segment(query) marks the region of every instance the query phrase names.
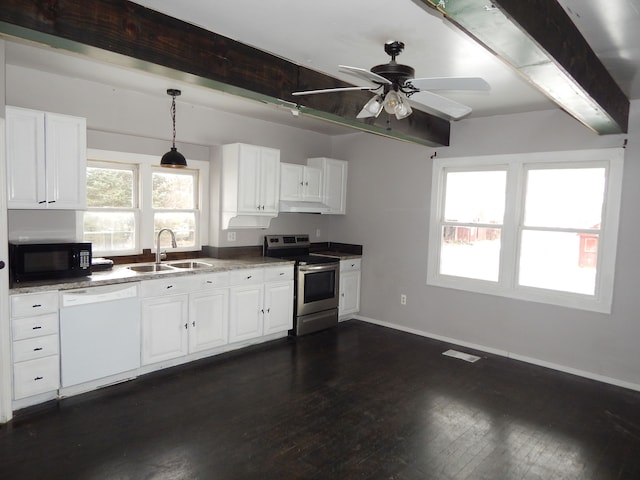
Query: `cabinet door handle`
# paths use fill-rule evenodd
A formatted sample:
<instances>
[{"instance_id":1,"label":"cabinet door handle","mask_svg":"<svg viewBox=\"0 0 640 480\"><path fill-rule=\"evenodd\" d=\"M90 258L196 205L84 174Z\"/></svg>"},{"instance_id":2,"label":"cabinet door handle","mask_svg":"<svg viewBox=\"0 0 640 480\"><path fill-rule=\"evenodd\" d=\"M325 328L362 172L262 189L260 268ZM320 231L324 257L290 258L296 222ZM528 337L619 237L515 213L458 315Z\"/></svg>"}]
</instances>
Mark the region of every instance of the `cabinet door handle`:
<instances>
[{"instance_id":1,"label":"cabinet door handle","mask_svg":"<svg viewBox=\"0 0 640 480\"><path fill-rule=\"evenodd\" d=\"M252 275L250 275L246 277L247 280L252 278Z\"/></svg>"},{"instance_id":2,"label":"cabinet door handle","mask_svg":"<svg viewBox=\"0 0 640 480\"><path fill-rule=\"evenodd\" d=\"M46 202L50 204L57 202L54 200L50 201Z\"/></svg>"},{"instance_id":3,"label":"cabinet door handle","mask_svg":"<svg viewBox=\"0 0 640 480\"><path fill-rule=\"evenodd\" d=\"M209 284L213 284L213 281L209 280L207 280L206 283Z\"/></svg>"},{"instance_id":4,"label":"cabinet door handle","mask_svg":"<svg viewBox=\"0 0 640 480\"><path fill-rule=\"evenodd\" d=\"M43 347L36 347L38 348L34 348L33 351L39 351L43 350Z\"/></svg>"},{"instance_id":5,"label":"cabinet door handle","mask_svg":"<svg viewBox=\"0 0 640 480\"><path fill-rule=\"evenodd\" d=\"M304 184L304 182L300 182L300 185L303 186Z\"/></svg>"},{"instance_id":6,"label":"cabinet door handle","mask_svg":"<svg viewBox=\"0 0 640 480\"><path fill-rule=\"evenodd\" d=\"M173 285L169 285L165 288L169 289L173 288Z\"/></svg>"},{"instance_id":7,"label":"cabinet door handle","mask_svg":"<svg viewBox=\"0 0 640 480\"><path fill-rule=\"evenodd\" d=\"M184 326L185 329L188 329L188 323L185 323Z\"/></svg>"},{"instance_id":8,"label":"cabinet door handle","mask_svg":"<svg viewBox=\"0 0 640 480\"><path fill-rule=\"evenodd\" d=\"M192 324L193 327L197 326L196 325L195 321L193 321Z\"/></svg>"},{"instance_id":9,"label":"cabinet door handle","mask_svg":"<svg viewBox=\"0 0 640 480\"><path fill-rule=\"evenodd\" d=\"M33 307L31 308L39 308L43 306L40 304L35 304L31 306Z\"/></svg>"},{"instance_id":10,"label":"cabinet door handle","mask_svg":"<svg viewBox=\"0 0 640 480\"><path fill-rule=\"evenodd\" d=\"M38 204L42 204L47 203L45 199L44 201L39 201Z\"/></svg>"},{"instance_id":11,"label":"cabinet door handle","mask_svg":"<svg viewBox=\"0 0 640 480\"><path fill-rule=\"evenodd\" d=\"M42 380L43 378L42 376L38 376L34 378L34 381Z\"/></svg>"},{"instance_id":12,"label":"cabinet door handle","mask_svg":"<svg viewBox=\"0 0 640 480\"><path fill-rule=\"evenodd\" d=\"M284 272L280 272L279 275L281 276L285 274Z\"/></svg>"},{"instance_id":13,"label":"cabinet door handle","mask_svg":"<svg viewBox=\"0 0 640 480\"><path fill-rule=\"evenodd\" d=\"M42 329L42 326L36 326L32 327L32 330L35 330Z\"/></svg>"}]
</instances>

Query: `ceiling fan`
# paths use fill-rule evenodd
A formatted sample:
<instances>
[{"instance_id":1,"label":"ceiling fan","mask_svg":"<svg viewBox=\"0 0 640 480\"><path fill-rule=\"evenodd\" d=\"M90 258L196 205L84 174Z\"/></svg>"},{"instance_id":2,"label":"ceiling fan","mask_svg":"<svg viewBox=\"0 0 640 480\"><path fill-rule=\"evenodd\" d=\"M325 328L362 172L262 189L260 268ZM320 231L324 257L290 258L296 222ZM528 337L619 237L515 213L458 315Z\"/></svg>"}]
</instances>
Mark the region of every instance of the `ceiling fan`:
<instances>
[{"instance_id":1,"label":"ceiling fan","mask_svg":"<svg viewBox=\"0 0 640 480\"><path fill-rule=\"evenodd\" d=\"M390 114L394 114L399 121L412 113L411 104L418 109L436 113L453 120L459 119L470 113L472 109L468 106L431 92L431 90L489 90L490 86L484 79L477 77L446 77L414 78L415 70L410 66L396 63L396 58L404 48L404 43L399 41L389 41L384 46L385 52L392 57L389 63L375 66L368 70L361 68L343 65L339 66L340 71L357 77L370 83L370 86L333 88L292 92L293 96L360 90L368 90L375 93L358 114L355 118L365 118L378 117L383 109Z\"/></svg>"}]
</instances>

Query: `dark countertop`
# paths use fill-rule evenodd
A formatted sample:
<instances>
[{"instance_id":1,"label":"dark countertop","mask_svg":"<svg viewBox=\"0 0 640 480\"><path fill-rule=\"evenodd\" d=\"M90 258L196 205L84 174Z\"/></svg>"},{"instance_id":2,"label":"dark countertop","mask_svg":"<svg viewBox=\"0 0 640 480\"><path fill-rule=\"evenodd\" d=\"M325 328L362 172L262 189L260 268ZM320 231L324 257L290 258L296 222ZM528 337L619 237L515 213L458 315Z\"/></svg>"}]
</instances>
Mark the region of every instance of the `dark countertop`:
<instances>
[{"instance_id":1,"label":"dark countertop","mask_svg":"<svg viewBox=\"0 0 640 480\"><path fill-rule=\"evenodd\" d=\"M25 282L8 290L10 295L57 290L61 291L78 288L85 288L94 286L107 285L170 277L186 276L205 273L210 273L275 265L289 264L294 265L294 261L258 256L235 259L220 259L205 257L190 260L208 263L212 266L195 269L172 270L159 272L148 272L144 273L134 272L126 267L134 265L143 265L143 263L115 265L111 270L96 272L87 277L57 281L35 282ZM165 264L171 264L165 260Z\"/></svg>"},{"instance_id":2,"label":"dark countertop","mask_svg":"<svg viewBox=\"0 0 640 480\"><path fill-rule=\"evenodd\" d=\"M317 255L329 256L339 258L340 260L353 259L358 259L362 257L362 255L358 254L344 252L334 251L328 250L330 251L320 251L316 252L315 250L312 254Z\"/></svg>"}]
</instances>

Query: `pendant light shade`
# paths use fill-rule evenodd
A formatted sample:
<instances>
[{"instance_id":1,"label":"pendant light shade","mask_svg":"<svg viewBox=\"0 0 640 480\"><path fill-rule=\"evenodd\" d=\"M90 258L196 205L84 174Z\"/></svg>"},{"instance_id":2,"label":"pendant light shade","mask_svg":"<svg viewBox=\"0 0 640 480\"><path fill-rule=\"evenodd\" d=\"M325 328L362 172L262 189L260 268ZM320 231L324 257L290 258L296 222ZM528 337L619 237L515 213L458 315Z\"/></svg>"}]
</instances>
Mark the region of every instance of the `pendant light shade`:
<instances>
[{"instance_id":1,"label":"pendant light shade","mask_svg":"<svg viewBox=\"0 0 640 480\"><path fill-rule=\"evenodd\" d=\"M172 146L169 152L165 153L162 158L160 164L162 167L183 168L187 166L187 163L185 157L177 151L175 144L176 130L176 109L175 98L181 94L181 91L176 89L168 89L166 93L172 97L171 113L173 128L173 137Z\"/></svg>"}]
</instances>

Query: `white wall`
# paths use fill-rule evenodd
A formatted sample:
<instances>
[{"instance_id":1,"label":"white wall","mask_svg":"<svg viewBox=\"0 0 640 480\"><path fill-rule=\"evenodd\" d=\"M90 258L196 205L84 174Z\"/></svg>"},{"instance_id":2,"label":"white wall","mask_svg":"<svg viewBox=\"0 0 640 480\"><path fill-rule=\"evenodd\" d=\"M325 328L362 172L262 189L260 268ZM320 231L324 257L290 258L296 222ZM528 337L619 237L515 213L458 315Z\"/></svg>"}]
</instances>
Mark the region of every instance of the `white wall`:
<instances>
[{"instance_id":1,"label":"white wall","mask_svg":"<svg viewBox=\"0 0 640 480\"><path fill-rule=\"evenodd\" d=\"M638 353L640 297L639 288L640 257L637 247L640 230L637 213L640 194L640 102L633 102L629 135L597 136L559 110L465 120L452 125L451 147L432 149L371 136L336 137L333 141L335 155L349 160L348 215L336 221L335 227L343 241L364 244L361 308L361 316L439 338L452 339L464 345L470 345L629 386L640 389L640 365ZM607 315L510 299L426 286L426 274L432 155L452 157L495 153L567 150L621 146L626 137L630 141L626 150L622 205L613 312ZM400 293L407 294L407 306L400 306Z\"/></svg>"},{"instance_id":2,"label":"white wall","mask_svg":"<svg viewBox=\"0 0 640 480\"><path fill-rule=\"evenodd\" d=\"M130 152L161 156L169 149L171 132L170 99L164 92L143 93L131 90L123 90L104 84L52 74L7 64L7 104L22 107L80 116L87 118L88 148ZM276 148L281 150L281 161L289 163L305 163L308 157L329 156L331 152L331 139L326 135L252 119L182 102L177 98L177 147L188 159L212 161L211 177L214 181L210 194L212 211L217 211L219 185L215 163L219 161L220 145L227 143L244 142ZM330 240L332 219L327 216L298 214L281 214L267 230L238 230L236 242L228 242L226 232L219 231L217 217L212 220L206 244L217 246L234 246L261 245L264 233L309 233L317 242ZM32 234L32 238L46 238L51 231L58 238L74 237L75 217L72 212L61 213L54 222L48 212L11 212L9 220L10 231L16 234L43 227L44 232ZM314 237L317 229L321 232L320 237Z\"/></svg>"}]
</instances>

